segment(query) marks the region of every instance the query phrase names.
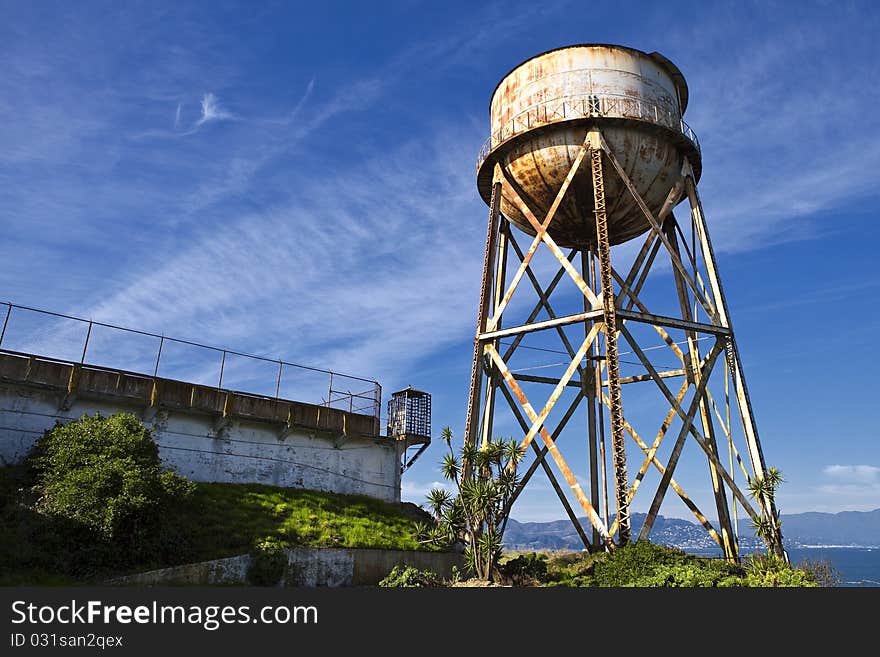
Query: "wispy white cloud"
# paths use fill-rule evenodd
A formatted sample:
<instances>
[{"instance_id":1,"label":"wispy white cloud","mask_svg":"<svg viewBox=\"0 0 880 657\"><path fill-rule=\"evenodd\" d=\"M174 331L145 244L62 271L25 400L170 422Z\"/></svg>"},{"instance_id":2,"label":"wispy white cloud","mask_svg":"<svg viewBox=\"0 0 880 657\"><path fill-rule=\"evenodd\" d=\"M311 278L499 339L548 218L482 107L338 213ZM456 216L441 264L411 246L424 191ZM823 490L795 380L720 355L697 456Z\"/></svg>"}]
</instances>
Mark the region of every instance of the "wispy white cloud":
<instances>
[{"instance_id":1,"label":"wispy white cloud","mask_svg":"<svg viewBox=\"0 0 880 657\"><path fill-rule=\"evenodd\" d=\"M880 467L865 464L853 465L835 465L824 466L822 473L826 476L832 479L855 485L880 485Z\"/></svg>"},{"instance_id":2,"label":"wispy white cloud","mask_svg":"<svg viewBox=\"0 0 880 657\"><path fill-rule=\"evenodd\" d=\"M217 121L233 119L234 115L221 107L215 94L209 92L204 94L201 101L201 116L196 122L195 127L201 126L211 121Z\"/></svg>"},{"instance_id":3,"label":"wispy white cloud","mask_svg":"<svg viewBox=\"0 0 880 657\"><path fill-rule=\"evenodd\" d=\"M199 234L175 254L158 256L142 269L128 273L123 288L89 311L95 319L119 322L188 337L197 326L202 339L232 346L256 342L258 350L298 361L396 381L410 364L471 332L479 277L482 222L463 217L483 217L482 203L469 192L472 183L469 173L473 135L451 131L419 144L411 143L330 177L304 176L296 181L296 193L270 211L250 213Z\"/></svg>"},{"instance_id":4,"label":"wispy white cloud","mask_svg":"<svg viewBox=\"0 0 880 657\"><path fill-rule=\"evenodd\" d=\"M671 55L683 68L692 94L686 118L699 134L703 145L704 176L700 188L716 246L723 250L744 251L792 240L814 238L831 232L837 227L824 224L822 212L877 195L880 163L880 120L876 114L863 110L880 102L879 90L864 86L859 81L876 78L880 70L867 25L878 26L877 16L841 9L839 18L821 23L791 20L767 29L737 35L737 48L720 55L716 49L731 21L739 20L727 9L706 10L714 19L670 33ZM840 44L846 43L846 59L818 55L822 52L841 53ZM860 21L862 30L853 30L853 20Z\"/></svg>"},{"instance_id":5,"label":"wispy white cloud","mask_svg":"<svg viewBox=\"0 0 880 657\"><path fill-rule=\"evenodd\" d=\"M823 467L822 474L826 481L818 486L817 490L823 498L810 506L817 509L822 504L834 510L846 509L855 510L870 510L880 507L880 467L866 464L842 465L834 464Z\"/></svg>"}]
</instances>

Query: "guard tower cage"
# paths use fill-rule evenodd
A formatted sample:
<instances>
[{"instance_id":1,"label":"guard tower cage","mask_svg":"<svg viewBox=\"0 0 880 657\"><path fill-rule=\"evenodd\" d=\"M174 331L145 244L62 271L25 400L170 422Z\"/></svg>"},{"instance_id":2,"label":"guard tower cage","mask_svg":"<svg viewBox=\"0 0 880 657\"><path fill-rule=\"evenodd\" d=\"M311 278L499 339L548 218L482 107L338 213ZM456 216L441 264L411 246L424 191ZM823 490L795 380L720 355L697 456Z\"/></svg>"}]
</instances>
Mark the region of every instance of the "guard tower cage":
<instances>
[{"instance_id":1,"label":"guard tower cage","mask_svg":"<svg viewBox=\"0 0 880 657\"><path fill-rule=\"evenodd\" d=\"M393 393L388 403L388 436L397 442L401 463L401 473L413 465L430 444L431 440L431 395L423 391L417 390L410 386L403 390ZM417 448L414 454L409 455L410 448Z\"/></svg>"}]
</instances>

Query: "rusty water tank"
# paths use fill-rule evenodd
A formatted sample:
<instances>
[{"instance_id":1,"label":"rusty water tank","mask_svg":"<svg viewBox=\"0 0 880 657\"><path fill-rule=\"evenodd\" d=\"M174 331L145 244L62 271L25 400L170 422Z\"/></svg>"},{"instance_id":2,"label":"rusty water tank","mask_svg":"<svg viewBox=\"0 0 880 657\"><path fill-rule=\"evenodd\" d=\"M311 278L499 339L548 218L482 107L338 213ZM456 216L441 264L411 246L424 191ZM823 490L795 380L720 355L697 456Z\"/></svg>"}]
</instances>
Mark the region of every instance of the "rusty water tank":
<instances>
[{"instance_id":1,"label":"rusty water tank","mask_svg":"<svg viewBox=\"0 0 880 657\"><path fill-rule=\"evenodd\" d=\"M489 204L495 163L500 163L521 196L541 221L552 203L592 125L598 127L649 208L656 217L681 174L683 159L686 155L699 179L702 165L697 137L682 119L689 95L684 77L675 65L657 52L649 54L629 47L603 44L583 44L552 50L526 60L507 74L496 87L491 102L491 134L480 153L477 168L478 189L483 199ZM592 181L588 159L584 161L548 231L559 246L585 248L595 243ZM605 190L610 242L620 244L649 230L649 224L609 163L605 167ZM512 223L530 235L535 233L523 214L507 199L502 199L501 211Z\"/></svg>"}]
</instances>

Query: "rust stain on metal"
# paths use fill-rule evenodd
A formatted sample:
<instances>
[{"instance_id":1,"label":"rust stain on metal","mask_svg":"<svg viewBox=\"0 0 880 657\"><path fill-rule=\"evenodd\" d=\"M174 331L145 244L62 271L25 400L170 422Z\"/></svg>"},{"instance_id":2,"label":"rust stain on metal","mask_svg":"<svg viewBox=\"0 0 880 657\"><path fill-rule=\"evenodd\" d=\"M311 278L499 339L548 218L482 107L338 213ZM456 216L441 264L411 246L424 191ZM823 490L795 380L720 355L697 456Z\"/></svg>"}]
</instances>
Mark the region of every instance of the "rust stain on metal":
<instances>
[{"instance_id":1,"label":"rust stain on metal","mask_svg":"<svg viewBox=\"0 0 880 657\"><path fill-rule=\"evenodd\" d=\"M602 538L603 542L609 550L613 549L614 545L606 526L599 517L564 458L558 449L553 439L544 427L540 426L538 433L575 495L576 498L586 513L592 524L597 530ZM514 394L531 421L537 424L539 419L525 394L520 387L494 347L490 343L485 349L501 374L509 389ZM525 439L521 446L527 446Z\"/></svg>"},{"instance_id":2,"label":"rust stain on metal","mask_svg":"<svg viewBox=\"0 0 880 657\"><path fill-rule=\"evenodd\" d=\"M590 123L600 124L608 140L618 152L627 154L624 164L652 211L658 214L669 191L680 177L681 157L674 143L688 140L692 130L683 135L682 108L678 105L680 72L666 60L623 47L593 45L564 48L539 55L515 68L499 83L490 105L491 133L490 150L500 151L490 159L501 163L506 172L540 213L546 212L555 199L573 157L573 151L582 143ZM559 218L548 231L559 246L583 248L595 243L595 230L582 220L593 211L590 195L576 194L568 196L558 209ZM632 203L623 202L609 208L609 234L612 245L620 243L648 230L649 226ZM518 206L504 198L501 211L522 230L534 235L534 228ZM609 198L625 199L617 182L609 181ZM699 158L698 145L693 141L690 156L696 162ZM618 118L630 119L626 124L609 121Z\"/></svg>"}]
</instances>

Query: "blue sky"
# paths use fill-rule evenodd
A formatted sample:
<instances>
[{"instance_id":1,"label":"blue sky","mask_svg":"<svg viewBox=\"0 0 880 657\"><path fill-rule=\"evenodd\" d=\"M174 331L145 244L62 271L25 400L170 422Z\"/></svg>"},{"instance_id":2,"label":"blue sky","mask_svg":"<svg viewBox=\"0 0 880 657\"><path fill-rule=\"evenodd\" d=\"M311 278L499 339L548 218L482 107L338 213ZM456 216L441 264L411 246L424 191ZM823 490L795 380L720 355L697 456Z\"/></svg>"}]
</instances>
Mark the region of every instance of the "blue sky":
<instances>
[{"instance_id":1,"label":"blue sky","mask_svg":"<svg viewBox=\"0 0 880 657\"><path fill-rule=\"evenodd\" d=\"M410 384L433 393L435 435L445 423L462 435L486 217L475 187L474 158L488 131L488 104L493 87L510 68L534 54L571 43L610 42L663 53L681 68L691 88L686 119L701 138L704 168L700 188L734 321L767 459L787 476L778 496L782 513L880 508L880 450L874 414L879 277L876 270L880 165L879 10L866 2L732 3L425 3L378 3L96 3L0 2L0 297L10 301L377 378L387 393ZM552 520L564 514L538 476L512 513L518 520ZM417 502L437 479L442 447L437 442L404 477L404 496ZM80 339L53 325L31 347L61 353ZM690 493L708 487L704 465L682 472ZM663 512L684 517L687 512L673 506Z\"/></svg>"}]
</instances>

